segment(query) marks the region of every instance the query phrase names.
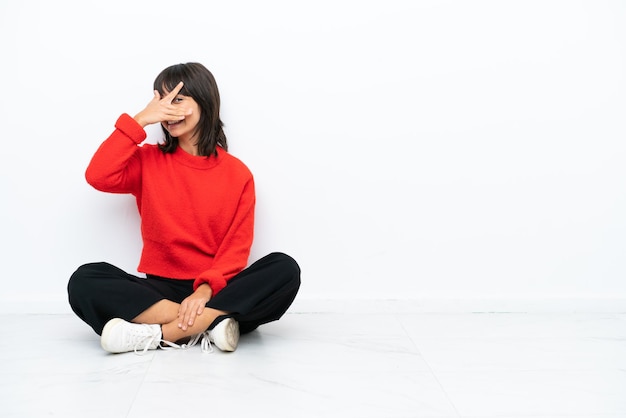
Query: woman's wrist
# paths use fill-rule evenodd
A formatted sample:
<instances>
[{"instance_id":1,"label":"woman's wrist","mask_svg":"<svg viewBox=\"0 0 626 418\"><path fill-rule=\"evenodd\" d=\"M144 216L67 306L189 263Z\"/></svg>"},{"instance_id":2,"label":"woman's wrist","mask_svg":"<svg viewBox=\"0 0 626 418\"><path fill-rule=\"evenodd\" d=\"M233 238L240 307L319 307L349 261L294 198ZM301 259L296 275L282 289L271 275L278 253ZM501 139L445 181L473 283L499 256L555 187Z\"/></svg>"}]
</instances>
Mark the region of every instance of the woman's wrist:
<instances>
[{"instance_id":1,"label":"woman's wrist","mask_svg":"<svg viewBox=\"0 0 626 418\"><path fill-rule=\"evenodd\" d=\"M196 290L195 292L199 293L204 296L206 296L210 299L212 296L212 290L209 284L208 283L204 283L200 285L199 285Z\"/></svg>"},{"instance_id":2,"label":"woman's wrist","mask_svg":"<svg viewBox=\"0 0 626 418\"><path fill-rule=\"evenodd\" d=\"M149 124L150 123L147 123L143 117L141 112L139 113L132 118L143 128Z\"/></svg>"}]
</instances>

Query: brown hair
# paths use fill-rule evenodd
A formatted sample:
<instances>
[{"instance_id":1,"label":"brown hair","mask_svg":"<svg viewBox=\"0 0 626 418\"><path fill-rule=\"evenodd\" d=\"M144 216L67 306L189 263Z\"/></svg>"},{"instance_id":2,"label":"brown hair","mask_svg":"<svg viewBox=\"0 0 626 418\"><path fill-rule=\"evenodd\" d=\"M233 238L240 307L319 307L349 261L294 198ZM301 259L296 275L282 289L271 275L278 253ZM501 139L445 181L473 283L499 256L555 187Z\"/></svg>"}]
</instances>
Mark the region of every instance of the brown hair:
<instances>
[{"instance_id":1,"label":"brown hair","mask_svg":"<svg viewBox=\"0 0 626 418\"><path fill-rule=\"evenodd\" d=\"M220 97L216 82L211 72L200 63L191 62L173 65L164 69L156 78L154 82L154 89L159 91L162 96L176 87L179 82L183 81L184 85L179 94L193 98L200 107L200 118L194 133L198 135L197 147L199 155L204 156L217 155L217 146L221 146L224 150L228 149L226 137L223 130L223 123L219 117L220 103ZM174 152L178 145L178 139L171 136L167 130L162 127L165 135L165 142L158 145L162 151L168 153Z\"/></svg>"}]
</instances>

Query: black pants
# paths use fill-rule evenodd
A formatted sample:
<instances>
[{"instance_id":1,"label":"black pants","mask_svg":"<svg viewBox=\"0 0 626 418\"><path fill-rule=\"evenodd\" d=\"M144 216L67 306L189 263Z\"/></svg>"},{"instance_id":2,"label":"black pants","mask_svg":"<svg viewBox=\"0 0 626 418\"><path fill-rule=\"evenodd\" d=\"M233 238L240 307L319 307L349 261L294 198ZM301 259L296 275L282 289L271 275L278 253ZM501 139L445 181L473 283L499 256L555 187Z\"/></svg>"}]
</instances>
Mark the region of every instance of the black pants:
<instances>
[{"instance_id":1,"label":"black pants","mask_svg":"<svg viewBox=\"0 0 626 418\"><path fill-rule=\"evenodd\" d=\"M100 336L105 324L112 318L120 318L129 321L159 301L165 299L180 303L193 292L193 280L176 280L149 275L145 278L134 276L108 263L101 262L82 265L74 272L68 283L69 302L74 312ZM207 307L230 312L238 322L242 334L256 329L259 325L279 319L286 311L294 300L300 285L300 268L294 259L283 253L272 253L257 261L228 281L226 286L207 303Z\"/></svg>"}]
</instances>

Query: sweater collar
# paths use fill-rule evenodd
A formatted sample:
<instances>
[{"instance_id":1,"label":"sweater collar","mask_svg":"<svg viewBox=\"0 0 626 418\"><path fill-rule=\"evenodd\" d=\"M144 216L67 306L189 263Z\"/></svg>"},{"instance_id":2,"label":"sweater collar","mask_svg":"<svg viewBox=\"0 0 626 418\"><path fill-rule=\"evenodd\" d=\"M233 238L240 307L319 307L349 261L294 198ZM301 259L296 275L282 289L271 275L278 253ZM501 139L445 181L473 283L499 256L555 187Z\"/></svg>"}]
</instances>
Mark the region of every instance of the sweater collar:
<instances>
[{"instance_id":1,"label":"sweater collar","mask_svg":"<svg viewBox=\"0 0 626 418\"><path fill-rule=\"evenodd\" d=\"M217 149L218 156L212 155L208 157L202 156L194 156L184 151L181 147L177 147L175 151L172 154L173 159L179 163L192 168L201 169L209 169L214 167L221 163L226 152L224 149L218 146Z\"/></svg>"}]
</instances>

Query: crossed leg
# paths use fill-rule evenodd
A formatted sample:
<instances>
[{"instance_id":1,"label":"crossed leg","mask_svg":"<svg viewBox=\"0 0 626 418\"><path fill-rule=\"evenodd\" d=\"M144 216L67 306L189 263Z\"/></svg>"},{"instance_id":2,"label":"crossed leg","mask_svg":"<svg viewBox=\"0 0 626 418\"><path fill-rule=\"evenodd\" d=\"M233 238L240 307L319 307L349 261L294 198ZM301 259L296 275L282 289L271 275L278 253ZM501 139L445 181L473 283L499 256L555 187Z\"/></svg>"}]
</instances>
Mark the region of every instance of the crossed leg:
<instances>
[{"instance_id":1,"label":"crossed leg","mask_svg":"<svg viewBox=\"0 0 626 418\"><path fill-rule=\"evenodd\" d=\"M226 315L228 312L206 307L200 315L196 316L194 323L184 329L178 316L180 304L173 302L169 300L163 299L151 306L132 320L133 323L158 324L162 325L162 338L167 341L176 342L186 338L203 332L212 324L215 319L222 315Z\"/></svg>"}]
</instances>

